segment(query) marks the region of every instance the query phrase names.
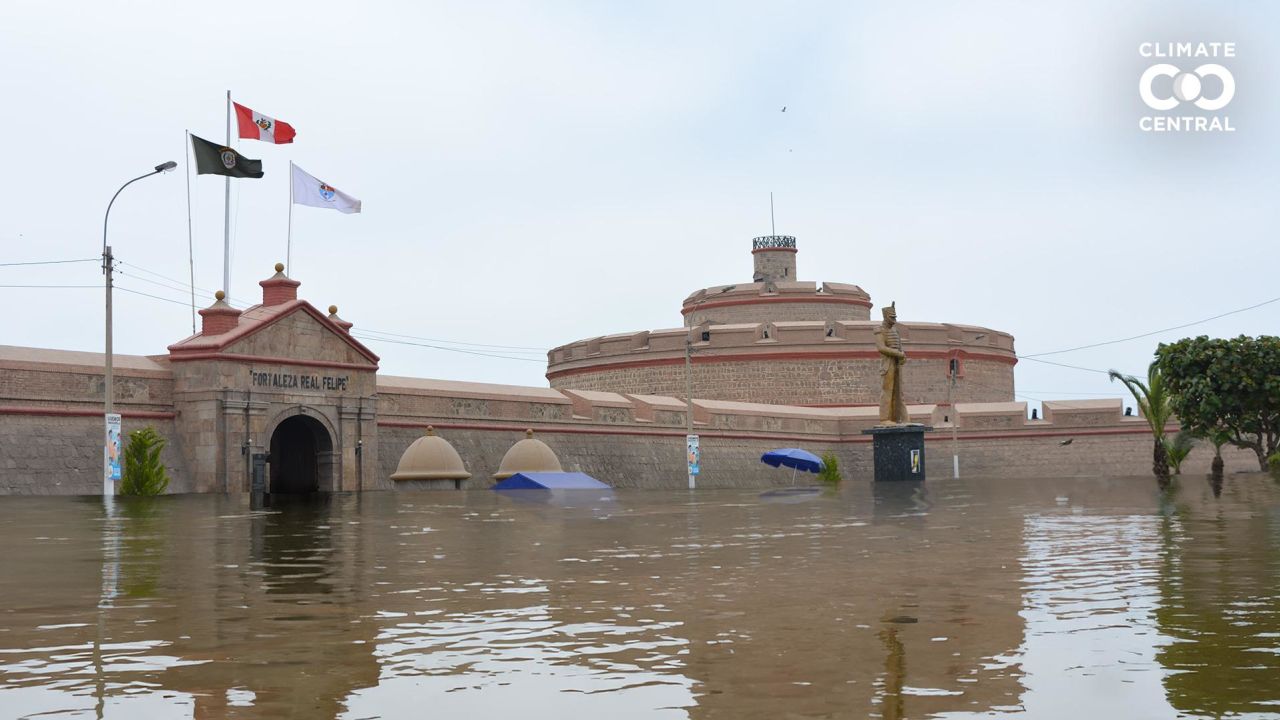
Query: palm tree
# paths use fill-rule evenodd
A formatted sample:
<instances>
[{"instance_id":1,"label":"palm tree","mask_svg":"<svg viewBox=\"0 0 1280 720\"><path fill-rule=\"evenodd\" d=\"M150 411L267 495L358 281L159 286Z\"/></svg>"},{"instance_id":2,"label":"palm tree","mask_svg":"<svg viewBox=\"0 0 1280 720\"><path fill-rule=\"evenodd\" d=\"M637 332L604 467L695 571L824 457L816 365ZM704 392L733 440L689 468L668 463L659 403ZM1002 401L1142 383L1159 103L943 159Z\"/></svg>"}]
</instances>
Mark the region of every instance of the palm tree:
<instances>
[{"instance_id":1,"label":"palm tree","mask_svg":"<svg viewBox=\"0 0 1280 720\"><path fill-rule=\"evenodd\" d=\"M1182 430L1175 435L1172 440L1168 441L1166 449L1169 461L1174 475L1181 475L1181 466L1194 446L1194 437L1188 430Z\"/></svg>"},{"instance_id":2,"label":"palm tree","mask_svg":"<svg viewBox=\"0 0 1280 720\"><path fill-rule=\"evenodd\" d=\"M1224 463L1221 452L1224 445L1230 441L1230 434L1220 429L1214 429L1208 433L1208 438L1214 447L1215 455L1211 464L1211 475L1210 482L1215 497L1219 497L1223 486L1224 474Z\"/></svg>"},{"instance_id":3,"label":"palm tree","mask_svg":"<svg viewBox=\"0 0 1280 720\"><path fill-rule=\"evenodd\" d=\"M1133 396L1142 416L1146 418L1154 437L1153 460L1152 469L1161 490L1169 488L1170 480L1169 459L1165 440L1166 432L1165 428L1173 414L1170 396L1161 373L1156 362L1152 362L1149 367L1146 384L1134 376L1124 375L1115 370L1110 370L1108 374L1112 381L1118 380L1122 382Z\"/></svg>"}]
</instances>

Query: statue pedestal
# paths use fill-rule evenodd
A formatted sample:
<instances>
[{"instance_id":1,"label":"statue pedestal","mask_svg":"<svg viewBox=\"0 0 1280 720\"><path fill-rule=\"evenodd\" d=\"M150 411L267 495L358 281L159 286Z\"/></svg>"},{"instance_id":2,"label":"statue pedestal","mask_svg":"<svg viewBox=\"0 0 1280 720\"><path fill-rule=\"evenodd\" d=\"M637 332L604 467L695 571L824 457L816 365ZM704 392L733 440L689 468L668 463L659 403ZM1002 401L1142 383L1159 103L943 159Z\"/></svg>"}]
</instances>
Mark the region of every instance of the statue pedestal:
<instances>
[{"instance_id":1,"label":"statue pedestal","mask_svg":"<svg viewBox=\"0 0 1280 720\"><path fill-rule=\"evenodd\" d=\"M924 434L933 430L932 427L919 424L905 424L907 425L878 426L862 431L862 434L873 435L874 478L875 482L898 481L925 481L925 449Z\"/></svg>"}]
</instances>

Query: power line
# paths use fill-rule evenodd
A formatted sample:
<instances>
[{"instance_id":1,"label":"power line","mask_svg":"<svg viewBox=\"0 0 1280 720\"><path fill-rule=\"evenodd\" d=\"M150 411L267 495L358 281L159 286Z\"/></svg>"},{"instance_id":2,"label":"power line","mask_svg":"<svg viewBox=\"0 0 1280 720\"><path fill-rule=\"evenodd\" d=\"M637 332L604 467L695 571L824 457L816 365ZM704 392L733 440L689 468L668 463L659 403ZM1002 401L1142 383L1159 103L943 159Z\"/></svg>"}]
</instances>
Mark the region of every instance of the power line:
<instances>
[{"instance_id":1,"label":"power line","mask_svg":"<svg viewBox=\"0 0 1280 720\"><path fill-rule=\"evenodd\" d=\"M1103 374L1109 374L1109 371L1096 369L1044 360L1035 357L1025 356L1018 356L1020 359L1024 359L1044 364L1060 367L1084 371Z\"/></svg>"},{"instance_id":2,"label":"power line","mask_svg":"<svg viewBox=\"0 0 1280 720\"><path fill-rule=\"evenodd\" d=\"M133 290L116 284L114 288L128 293L164 301L184 306L185 307L189 307L189 303L185 301L180 301L160 296Z\"/></svg>"},{"instance_id":3,"label":"power line","mask_svg":"<svg viewBox=\"0 0 1280 720\"><path fill-rule=\"evenodd\" d=\"M175 283L180 286L183 292L187 292L193 288L197 291L203 293L213 294L213 291L197 286L193 286L187 282L170 277L122 260L117 260L119 264L126 265L153 276Z\"/></svg>"},{"instance_id":4,"label":"power line","mask_svg":"<svg viewBox=\"0 0 1280 720\"><path fill-rule=\"evenodd\" d=\"M548 350L541 348L536 348L525 346L517 346L497 345L456 341L434 338L421 337L362 328L362 332L388 336L394 338L402 338L430 342L436 342L466 346L515 351L528 351L520 354L534 353L545 354Z\"/></svg>"},{"instance_id":5,"label":"power line","mask_svg":"<svg viewBox=\"0 0 1280 720\"><path fill-rule=\"evenodd\" d=\"M422 347L440 350L494 358L543 363L543 359L511 356L470 350L459 348L454 348L429 344L375 337L352 331L352 336L367 340Z\"/></svg>"},{"instance_id":6,"label":"power line","mask_svg":"<svg viewBox=\"0 0 1280 720\"><path fill-rule=\"evenodd\" d=\"M430 343L440 343L464 346L471 348L484 348L509 351L519 354L537 353L541 355L547 353L546 349L527 346L514 346L491 344L487 344L417 336L391 332L362 327L359 332ZM180 280L161 274L131 263L120 261L120 263L173 283L169 288L185 292L190 290L192 286ZM166 287L160 283L141 278L135 274L133 278ZM211 292L206 289L198 287L194 288L200 292ZM232 302L232 306L239 306L239 302ZM372 338L376 339L384 339L388 342L394 341L384 338Z\"/></svg>"},{"instance_id":7,"label":"power line","mask_svg":"<svg viewBox=\"0 0 1280 720\"><path fill-rule=\"evenodd\" d=\"M88 258L84 259L57 260L41 261L17 262L4 263L0 263L0 267L28 266L39 265L63 264L70 263L93 262L100 262L102 258Z\"/></svg>"},{"instance_id":8,"label":"power line","mask_svg":"<svg viewBox=\"0 0 1280 720\"><path fill-rule=\"evenodd\" d=\"M7 284L5 285L0 285L0 288L30 288L53 289L73 289L96 288L100 289L104 286L100 284L92 285L63 285L41 284Z\"/></svg>"},{"instance_id":9,"label":"power line","mask_svg":"<svg viewBox=\"0 0 1280 720\"><path fill-rule=\"evenodd\" d=\"M350 333L355 337L376 342L382 342L423 347L452 352L502 359L527 361L532 362L544 362L539 358L527 358L442 346L372 336L358 331ZM117 285L116 289L133 294L188 307L188 302L143 292ZM134 275L134 280L142 279ZM81 286L83 287L101 287L96 286Z\"/></svg>"},{"instance_id":10,"label":"power line","mask_svg":"<svg viewBox=\"0 0 1280 720\"><path fill-rule=\"evenodd\" d=\"M190 288L177 287L171 284L154 280L140 276L134 273L127 273L123 271L118 271L121 276L126 276L135 281L139 281L147 283L170 290L182 292L188 292Z\"/></svg>"},{"instance_id":11,"label":"power line","mask_svg":"<svg viewBox=\"0 0 1280 720\"><path fill-rule=\"evenodd\" d=\"M1207 318L1184 324L1144 333L1124 338L1096 343L1054 351L1022 355L1018 357L1025 359L1032 359L1039 357L1066 353L1120 343L1194 326L1232 315L1251 310L1276 302L1280 302L1280 296L1247 307L1229 311Z\"/></svg>"}]
</instances>

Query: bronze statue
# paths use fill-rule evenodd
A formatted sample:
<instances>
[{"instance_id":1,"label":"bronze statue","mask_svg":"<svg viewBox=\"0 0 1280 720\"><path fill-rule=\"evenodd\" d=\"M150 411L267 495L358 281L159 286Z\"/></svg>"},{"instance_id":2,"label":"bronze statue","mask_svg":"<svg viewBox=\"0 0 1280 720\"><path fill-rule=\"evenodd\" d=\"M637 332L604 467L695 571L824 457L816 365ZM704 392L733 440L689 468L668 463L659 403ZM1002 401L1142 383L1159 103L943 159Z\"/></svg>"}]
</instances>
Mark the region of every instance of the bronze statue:
<instances>
[{"instance_id":1,"label":"bronze statue","mask_svg":"<svg viewBox=\"0 0 1280 720\"><path fill-rule=\"evenodd\" d=\"M909 417L903 397L902 380L902 368L906 358L896 324L896 302L882 309L884 323L875 330L876 347L881 355L882 363L880 374L882 378L882 392L880 402L879 425L897 425L909 423Z\"/></svg>"}]
</instances>

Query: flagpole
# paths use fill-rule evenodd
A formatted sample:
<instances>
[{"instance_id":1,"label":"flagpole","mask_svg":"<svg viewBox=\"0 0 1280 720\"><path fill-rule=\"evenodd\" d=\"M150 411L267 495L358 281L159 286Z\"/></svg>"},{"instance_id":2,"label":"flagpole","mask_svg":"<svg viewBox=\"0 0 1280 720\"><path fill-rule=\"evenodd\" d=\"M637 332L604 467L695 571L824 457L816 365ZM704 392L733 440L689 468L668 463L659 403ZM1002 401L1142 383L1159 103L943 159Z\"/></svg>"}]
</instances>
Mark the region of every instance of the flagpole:
<instances>
[{"instance_id":1,"label":"flagpole","mask_svg":"<svg viewBox=\"0 0 1280 720\"><path fill-rule=\"evenodd\" d=\"M229 301L231 297L229 273L230 249L230 176L225 176L224 181L225 188L224 197L224 262L223 287L224 297ZM226 147L231 148L231 97L229 89L226 94Z\"/></svg>"},{"instance_id":2,"label":"flagpole","mask_svg":"<svg viewBox=\"0 0 1280 720\"><path fill-rule=\"evenodd\" d=\"M192 322L192 334L196 334L196 313L194 275L193 239L191 200L190 165L190 150L191 144L189 130L185 131L184 168L186 180L188 228L189 261Z\"/></svg>"},{"instance_id":3,"label":"flagpole","mask_svg":"<svg viewBox=\"0 0 1280 720\"><path fill-rule=\"evenodd\" d=\"M287 276L292 271L291 258L292 213L293 199L293 164L290 160L289 187L289 201L288 224L286 261L286 267L285 271Z\"/></svg>"}]
</instances>

